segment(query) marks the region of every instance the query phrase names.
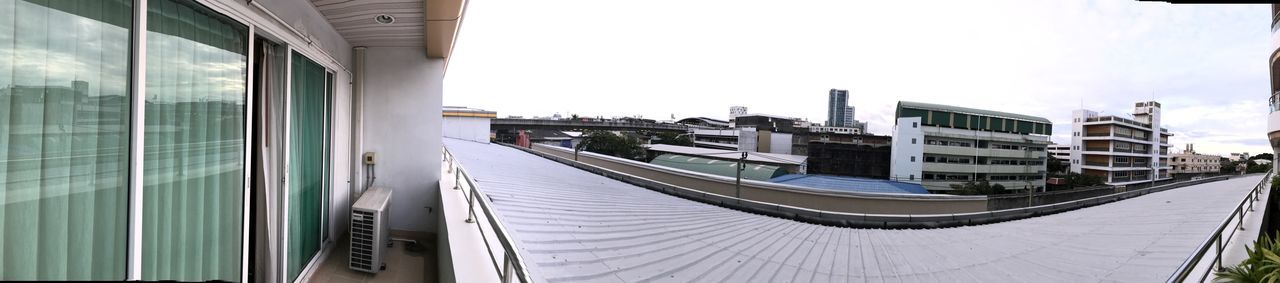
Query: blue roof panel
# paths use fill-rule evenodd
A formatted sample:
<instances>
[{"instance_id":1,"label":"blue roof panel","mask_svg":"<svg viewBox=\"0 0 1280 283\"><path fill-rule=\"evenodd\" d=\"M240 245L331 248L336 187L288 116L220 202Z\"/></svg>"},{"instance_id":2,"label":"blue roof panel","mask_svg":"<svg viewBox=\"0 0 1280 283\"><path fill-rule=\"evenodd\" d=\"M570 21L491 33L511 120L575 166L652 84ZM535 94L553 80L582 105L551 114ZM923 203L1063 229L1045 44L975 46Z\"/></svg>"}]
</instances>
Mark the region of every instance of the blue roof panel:
<instances>
[{"instance_id":1,"label":"blue roof panel","mask_svg":"<svg viewBox=\"0 0 1280 283\"><path fill-rule=\"evenodd\" d=\"M930 194L925 188L918 184L876 179L823 175L789 174L770 179L769 182L815 188L837 190L878 193Z\"/></svg>"}]
</instances>

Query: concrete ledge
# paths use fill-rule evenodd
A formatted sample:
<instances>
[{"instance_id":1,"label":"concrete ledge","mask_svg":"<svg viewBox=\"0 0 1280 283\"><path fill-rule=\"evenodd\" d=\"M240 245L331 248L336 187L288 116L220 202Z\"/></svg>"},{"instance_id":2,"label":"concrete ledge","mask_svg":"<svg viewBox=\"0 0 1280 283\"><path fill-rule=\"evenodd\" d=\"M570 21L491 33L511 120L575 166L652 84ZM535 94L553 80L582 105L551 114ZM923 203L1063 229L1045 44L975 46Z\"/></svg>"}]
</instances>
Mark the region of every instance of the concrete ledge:
<instances>
[{"instance_id":1,"label":"concrete ledge","mask_svg":"<svg viewBox=\"0 0 1280 283\"><path fill-rule=\"evenodd\" d=\"M896 214L840 212L778 204L738 198L674 185L573 160L536 150L507 145L520 150L586 171L655 191L690 200L719 206L751 213L821 225L858 228L903 229L925 229L980 225L1017 220L1059 213L1103 204L1156 192L1228 179L1229 175L1169 184L1065 202L1028 207L991 211L944 213ZM594 159L618 159L613 157L584 152L579 157L587 155ZM927 203L937 201L926 198L906 198L907 200ZM889 198L898 197L893 195L881 197Z\"/></svg>"}]
</instances>

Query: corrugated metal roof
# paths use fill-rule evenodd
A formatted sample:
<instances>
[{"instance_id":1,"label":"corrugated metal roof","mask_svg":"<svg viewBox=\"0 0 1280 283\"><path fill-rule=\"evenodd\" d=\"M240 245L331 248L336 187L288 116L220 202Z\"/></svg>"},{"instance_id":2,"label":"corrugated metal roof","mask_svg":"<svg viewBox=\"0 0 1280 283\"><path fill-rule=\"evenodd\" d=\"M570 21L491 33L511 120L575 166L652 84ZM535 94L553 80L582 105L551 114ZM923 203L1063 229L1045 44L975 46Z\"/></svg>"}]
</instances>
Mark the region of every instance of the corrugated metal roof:
<instances>
[{"instance_id":1,"label":"corrugated metal roof","mask_svg":"<svg viewBox=\"0 0 1280 283\"><path fill-rule=\"evenodd\" d=\"M736 167L738 162L734 162L667 153L657 156L649 163L684 170L728 177L733 178L737 177ZM742 171L742 178L745 179L761 181L768 181L773 178L782 176L788 173L777 166L748 163Z\"/></svg>"},{"instance_id":2,"label":"corrugated metal roof","mask_svg":"<svg viewBox=\"0 0 1280 283\"><path fill-rule=\"evenodd\" d=\"M685 155L723 159L738 159L741 155L741 151L737 151L692 147L661 144L650 144L645 146L650 150ZM755 152L748 152L747 160L753 162L774 164L797 165L803 164L807 160L808 156Z\"/></svg>"},{"instance_id":3,"label":"corrugated metal roof","mask_svg":"<svg viewBox=\"0 0 1280 283\"><path fill-rule=\"evenodd\" d=\"M637 281L732 282L890 281L895 282L1155 282L1165 280L1218 225L1261 177L1246 177L1177 189L1084 209L1028 219L986 225L939 229L907 230L856 229L823 226L741 212L666 195L573 168L511 148L452 139L444 141L492 200L501 221L511 230L536 282L633 282Z\"/></svg>"},{"instance_id":4,"label":"corrugated metal roof","mask_svg":"<svg viewBox=\"0 0 1280 283\"><path fill-rule=\"evenodd\" d=\"M900 101L898 107L899 108L907 107L912 108L928 110L934 110L954 112L974 114L990 116L1025 120L1031 122L1047 123L1052 124L1051 120L1041 117L1011 113L962 107L946 105L927 103L904 101Z\"/></svg>"},{"instance_id":5,"label":"corrugated metal roof","mask_svg":"<svg viewBox=\"0 0 1280 283\"><path fill-rule=\"evenodd\" d=\"M871 179L839 176L823 175L790 174L773 178L767 181L771 182L792 185L815 188L850 191L881 193L893 193L926 194L930 193L923 186L916 184L886 180Z\"/></svg>"}]
</instances>

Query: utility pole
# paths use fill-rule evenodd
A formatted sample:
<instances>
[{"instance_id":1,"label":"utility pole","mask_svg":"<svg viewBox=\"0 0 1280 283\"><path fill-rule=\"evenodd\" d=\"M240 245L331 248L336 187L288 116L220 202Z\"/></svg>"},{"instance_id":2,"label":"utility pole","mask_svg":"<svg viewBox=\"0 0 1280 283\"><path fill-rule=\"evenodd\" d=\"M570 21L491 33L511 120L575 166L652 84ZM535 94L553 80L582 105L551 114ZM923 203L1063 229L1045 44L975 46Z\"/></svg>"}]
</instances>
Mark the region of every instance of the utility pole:
<instances>
[{"instance_id":1,"label":"utility pole","mask_svg":"<svg viewBox=\"0 0 1280 283\"><path fill-rule=\"evenodd\" d=\"M736 173L735 190L735 197L741 199L741 189L740 185L742 176L742 172L745 168L745 160L749 154L745 151L741 152L741 157L738 161Z\"/></svg>"}]
</instances>

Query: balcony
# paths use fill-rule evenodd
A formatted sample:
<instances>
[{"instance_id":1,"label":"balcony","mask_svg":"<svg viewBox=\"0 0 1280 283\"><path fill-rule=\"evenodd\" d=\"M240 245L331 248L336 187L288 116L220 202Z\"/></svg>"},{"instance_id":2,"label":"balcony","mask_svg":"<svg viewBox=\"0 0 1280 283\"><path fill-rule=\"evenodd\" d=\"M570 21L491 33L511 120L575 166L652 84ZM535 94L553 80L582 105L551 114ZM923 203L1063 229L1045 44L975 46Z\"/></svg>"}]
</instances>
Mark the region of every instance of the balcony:
<instances>
[{"instance_id":1,"label":"balcony","mask_svg":"<svg viewBox=\"0 0 1280 283\"><path fill-rule=\"evenodd\" d=\"M1106 147L1085 147L1085 151L1104 152L1110 152L1110 148Z\"/></svg>"},{"instance_id":2,"label":"balcony","mask_svg":"<svg viewBox=\"0 0 1280 283\"><path fill-rule=\"evenodd\" d=\"M1142 128L1150 129L1152 125L1128 119L1114 116L1102 116L1100 117L1094 117L1086 118L1084 122L1116 122L1130 125Z\"/></svg>"},{"instance_id":3,"label":"balcony","mask_svg":"<svg viewBox=\"0 0 1280 283\"><path fill-rule=\"evenodd\" d=\"M1087 161L1087 159L1084 163L1084 165L1093 166L1110 167L1110 164L1107 162Z\"/></svg>"}]
</instances>

